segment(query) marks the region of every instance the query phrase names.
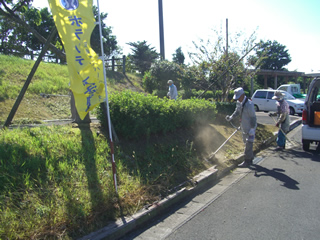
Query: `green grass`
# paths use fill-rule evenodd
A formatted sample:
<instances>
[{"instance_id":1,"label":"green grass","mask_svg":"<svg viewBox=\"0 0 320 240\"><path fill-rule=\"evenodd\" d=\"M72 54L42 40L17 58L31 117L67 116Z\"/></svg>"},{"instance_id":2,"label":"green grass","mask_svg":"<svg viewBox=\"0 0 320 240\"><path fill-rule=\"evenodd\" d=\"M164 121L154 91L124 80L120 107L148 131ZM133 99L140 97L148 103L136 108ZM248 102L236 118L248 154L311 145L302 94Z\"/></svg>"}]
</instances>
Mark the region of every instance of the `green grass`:
<instances>
[{"instance_id":1,"label":"green grass","mask_svg":"<svg viewBox=\"0 0 320 240\"><path fill-rule=\"evenodd\" d=\"M71 117L70 105L69 76L67 66L58 64L41 62L13 119L13 124L18 124L27 120L32 123L38 120L66 119ZM2 55L0 53L0 124L2 125L8 116L16 99L20 92L35 62L31 60L25 60L17 57ZM120 91L127 89L142 92L141 79L139 76L132 74L125 75L118 72L107 71L108 92L111 94L115 91ZM41 94L51 95L49 97L41 97ZM95 115L95 110L91 114Z\"/></svg>"},{"instance_id":2,"label":"green grass","mask_svg":"<svg viewBox=\"0 0 320 240\"><path fill-rule=\"evenodd\" d=\"M169 134L146 139L117 143L115 149L115 157L117 168L118 194L114 192L109 145L103 130L92 124L90 128L80 128L76 125L41 127L26 129L0 130L0 239L74 239L105 226L107 222L121 216L133 213L166 195L177 183L181 183L206 167L199 160L191 140L186 139L189 130L182 129L179 138ZM39 93L65 95L69 92L67 67L56 64L41 63L14 118L14 124L38 123L45 119L64 119L70 117L70 97L41 97ZM0 122L4 122L35 61L24 60L14 57L0 55ZM108 72L108 89L110 93L127 89L142 92L140 76L130 74L124 75L116 72Z\"/></svg>"},{"instance_id":3,"label":"green grass","mask_svg":"<svg viewBox=\"0 0 320 240\"><path fill-rule=\"evenodd\" d=\"M118 195L114 190L110 152L107 134L98 125L82 126L71 124L63 126L41 127L6 130L0 130L0 239L75 239L106 226L111 220L133 213L169 194L174 187L214 164L204 161L205 148L196 128L181 128L173 132L154 134L132 141L123 139L115 145L115 158L117 169ZM36 122L46 119L70 118L70 98L57 96L46 98L39 96L40 93L65 95L69 93L67 67L56 64L41 63L37 72L14 118L14 123L21 124ZM0 122L3 123L8 115L15 100L35 61L24 60L14 57L0 55ZM108 72L108 88L111 93L128 89L142 92L140 76Z\"/></svg>"},{"instance_id":4,"label":"green grass","mask_svg":"<svg viewBox=\"0 0 320 240\"><path fill-rule=\"evenodd\" d=\"M2 79L1 85L0 100L10 99L17 97L33 66L35 62L30 60L26 60L11 56L0 55L0 67L1 65L0 75ZM68 94L69 88L68 84L69 80L68 72L66 66L55 64L50 63L50 64L42 62L37 70L31 83L28 89L28 93L32 95L39 95L40 93L53 94Z\"/></svg>"},{"instance_id":5,"label":"green grass","mask_svg":"<svg viewBox=\"0 0 320 240\"><path fill-rule=\"evenodd\" d=\"M138 145L129 142L117 145L115 157L117 166L118 190L118 195L115 194L110 159L110 151L107 139L103 134L97 134L99 129L91 128L77 128L72 125L8 130L0 132L0 221L0 239L29 239L56 238L60 235L65 239L73 239L89 233L102 227L109 221L123 215L130 214L159 199L159 194L166 195L170 189L206 167L197 160L193 144L177 141L182 139L169 140L170 136L149 143L143 142Z\"/></svg>"}]
</instances>

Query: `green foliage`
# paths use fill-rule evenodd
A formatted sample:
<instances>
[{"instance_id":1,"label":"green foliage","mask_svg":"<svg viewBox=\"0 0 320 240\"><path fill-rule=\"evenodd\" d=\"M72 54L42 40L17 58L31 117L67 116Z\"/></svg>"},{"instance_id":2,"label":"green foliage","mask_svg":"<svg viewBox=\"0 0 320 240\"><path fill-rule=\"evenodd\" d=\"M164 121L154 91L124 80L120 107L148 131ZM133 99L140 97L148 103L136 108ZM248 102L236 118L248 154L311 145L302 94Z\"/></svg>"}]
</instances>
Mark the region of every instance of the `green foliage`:
<instances>
[{"instance_id":1,"label":"green foliage","mask_svg":"<svg viewBox=\"0 0 320 240\"><path fill-rule=\"evenodd\" d=\"M173 80L175 85L179 88L179 83L182 77L183 72L183 68L178 64L172 62L166 61L158 61L153 64L152 65L148 73L144 76L143 81L144 86L146 91L150 93L151 93L151 90L168 90L168 88L167 81L171 79L172 80Z\"/></svg>"},{"instance_id":2,"label":"green foliage","mask_svg":"<svg viewBox=\"0 0 320 240\"><path fill-rule=\"evenodd\" d=\"M252 56L249 61L251 65L257 65L260 69L273 70L287 70L283 67L287 65L291 62L291 58L286 47L287 46L281 45L281 44L274 40L273 42L269 40L265 42L261 40L259 46L256 50L256 56Z\"/></svg>"},{"instance_id":3,"label":"green foliage","mask_svg":"<svg viewBox=\"0 0 320 240\"><path fill-rule=\"evenodd\" d=\"M151 134L171 132L179 128L187 128L197 122L214 120L215 115L215 105L208 101L197 99L193 99L177 101L170 100L166 98L162 99L155 96L149 95L145 96L144 94L127 91L112 94L110 98L110 114L115 129L118 134L126 138L136 139L142 136L147 136ZM103 111L100 110L98 116L99 119L106 128L106 119L103 115Z\"/></svg>"},{"instance_id":4,"label":"green foliage","mask_svg":"<svg viewBox=\"0 0 320 240\"><path fill-rule=\"evenodd\" d=\"M185 66L181 69L183 69L183 72L181 80L182 89L184 90L186 94L190 94L189 93L191 90L196 81L197 77L196 72L197 72L197 68L198 67L194 66L189 67Z\"/></svg>"},{"instance_id":5,"label":"green foliage","mask_svg":"<svg viewBox=\"0 0 320 240\"><path fill-rule=\"evenodd\" d=\"M197 86L207 90L209 86L213 90L222 90L222 96L221 94L222 101L227 101L227 98L230 91L238 85L242 86L247 84L245 80L250 72L246 70L245 63L245 58L253 48L255 39L254 33L247 39L242 32L233 34L229 34L229 39L228 50L225 49L225 39L221 28L220 31L214 29L215 36L207 41L201 39L199 43L193 42L194 44L195 50L188 54L193 62L198 68L195 72L197 75ZM214 38L214 42L210 41Z\"/></svg>"},{"instance_id":6,"label":"green foliage","mask_svg":"<svg viewBox=\"0 0 320 240\"><path fill-rule=\"evenodd\" d=\"M216 108L218 113L221 115L226 116L224 115L229 115L233 113L236 107L236 102L215 102Z\"/></svg>"},{"instance_id":7,"label":"green foliage","mask_svg":"<svg viewBox=\"0 0 320 240\"><path fill-rule=\"evenodd\" d=\"M131 42L127 44L132 47L131 49L133 53L129 55L133 64L134 64L139 72L140 72L143 76L145 72L149 70L153 62L155 62L157 58L158 60L159 55L156 51L154 47L150 47L150 44L147 44L146 40L141 42L139 41L137 42Z\"/></svg>"},{"instance_id":8,"label":"green foliage","mask_svg":"<svg viewBox=\"0 0 320 240\"><path fill-rule=\"evenodd\" d=\"M172 61L178 64L183 65L184 63L185 57L181 49L181 47L177 48L179 49L176 49L175 55L174 53L173 56Z\"/></svg>"},{"instance_id":9,"label":"green foliage","mask_svg":"<svg viewBox=\"0 0 320 240\"><path fill-rule=\"evenodd\" d=\"M102 36L104 44L104 54L107 56L115 55L120 54L121 51L117 45L117 40L115 35L112 35L112 28L104 23L108 15L107 13L100 12L100 16L102 24ZM92 33L91 38L91 46L98 55L101 55L101 49L100 36L99 25L96 25ZM98 22L98 8L94 5L93 10L96 22Z\"/></svg>"},{"instance_id":10,"label":"green foliage","mask_svg":"<svg viewBox=\"0 0 320 240\"><path fill-rule=\"evenodd\" d=\"M196 67L194 66L189 67L184 65L178 64L174 62L170 62L165 60L161 60L163 61L158 61L153 64L148 72L146 72L143 78L143 86L145 90L149 93L153 93L158 92L167 91L168 89L167 81L171 79L177 87L179 92L179 87L184 90L185 96L193 96L190 92L196 81ZM156 95L160 97L163 95Z\"/></svg>"},{"instance_id":11,"label":"green foliage","mask_svg":"<svg viewBox=\"0 0 320 240\"><path fill-rule=\"evenodd\" d=\"M145 72L145 73L143 77L143 87L146 92L151 93L152 93L154 89L156 89L157 85L156 87L156 81L155 77L152 76L150 71L149 71Z\"/></svg>"},{"instance_id":12,"label":"green foliage","mask_svg":"<svg viewBox=\"0 0 320 240\"><path fill-rule=\"evenodd\" d=\"M190 98L196 98L201 95L201 97L202 99L211 100L219 102L223 101L222 100L222 92L221 90L211 91L210 90L203 93L203 90L199 90L193 89L191 91L185 92L183 94L183 99ZM231 90L228 94L227 101L232 101L233 97L233 90ZM248 92L245 91L247 95ZM249 96L248 94L247 96Z\"/></svg>"}]
</instances>

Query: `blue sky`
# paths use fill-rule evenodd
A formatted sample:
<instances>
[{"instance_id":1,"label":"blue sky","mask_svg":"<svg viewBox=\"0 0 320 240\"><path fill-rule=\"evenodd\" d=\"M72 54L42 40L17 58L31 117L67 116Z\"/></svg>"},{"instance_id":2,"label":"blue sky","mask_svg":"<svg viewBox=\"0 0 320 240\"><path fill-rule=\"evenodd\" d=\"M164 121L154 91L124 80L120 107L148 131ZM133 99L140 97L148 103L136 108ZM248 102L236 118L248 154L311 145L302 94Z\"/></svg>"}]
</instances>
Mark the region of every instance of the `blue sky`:
<instances>
[{"instance_id":1,"label":"blue sky","mask_svg":"<svg viewBox=\"0 0 320 240\"><path fill-rule=\"evenodd\" d=\"M319 59L320 53L320 16L318 12L320 8L320 0L227 0L223 1L209 0L163 0L165 55L166 59L171 60L173 54L178 47L182 47L182 50L186 57L193 48L192 41L198 42L200 38L207 39L214 34L212 29L225 29L226 20L228 17L229 35L242 31L247 37L256 31L257 40L275 40L286 46L293 61L287 66L290 71L295 70L310 73L311 71L320 72L320 63ZM125 43L145 40L160 53L159 32L158 0L99 0L101 12L108 13L106 24L112 27L113 32L126 55L130 52L130 47ZM43 0L34 0L34 7L48 7L48 2ZM97 1L93 0L94 5L97 5Z\"/></svg>"}]
</instances>

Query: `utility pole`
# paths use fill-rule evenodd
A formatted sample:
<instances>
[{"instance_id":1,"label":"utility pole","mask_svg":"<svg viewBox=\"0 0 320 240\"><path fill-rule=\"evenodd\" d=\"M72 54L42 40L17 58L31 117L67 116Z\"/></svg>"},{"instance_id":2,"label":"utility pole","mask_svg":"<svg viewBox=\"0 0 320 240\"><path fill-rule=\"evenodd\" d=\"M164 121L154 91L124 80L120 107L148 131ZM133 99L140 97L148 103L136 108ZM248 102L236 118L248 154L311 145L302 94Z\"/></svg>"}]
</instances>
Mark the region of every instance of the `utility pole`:
<instances>
[{"instance_id":1,"label":"utility pole","mask_svg":"<svg viewBox=\"0 0 320 240\"><path fill-rule=\"evenodd\" d=\"M159 25L160 41L160 52L161 60L165 60L165 55L164 42L164 38L163 21L163 13L162 0L158 0L159 17Z\"/></svg>"},{"instance_id":2,"label":"utility pole","mask_svg":"<svg viewBox=\"0 0 320 240\"><path fill-rule=\"evenodd\" d=\"M225 49L226 59L227 63L229 63L228 56L228 19L226 19L226 51ZM223 81L223 100L224 102L227 96L225 95L226 87L226 82L230 81L229 80L229 75L227 72L226 77L226 81ZM228 66L227 67L228 69Z\"/></svg>"},{"instance_id":3,"label":"utility pole","mask_svg":"<svg viewBox=\"0 0 320 240\"><path fill-rule=\"evenodd\" d=\"M228 59L228 19L226 19L226 55Z\"/></svg>"}]
</instances>

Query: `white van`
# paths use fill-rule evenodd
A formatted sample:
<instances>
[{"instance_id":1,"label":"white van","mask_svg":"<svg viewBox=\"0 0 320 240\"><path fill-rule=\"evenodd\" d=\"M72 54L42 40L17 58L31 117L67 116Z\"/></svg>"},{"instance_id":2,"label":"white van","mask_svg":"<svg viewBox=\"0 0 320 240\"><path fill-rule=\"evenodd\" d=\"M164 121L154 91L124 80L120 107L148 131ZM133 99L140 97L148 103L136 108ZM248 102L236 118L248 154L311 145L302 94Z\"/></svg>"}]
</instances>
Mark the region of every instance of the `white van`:
<instances>
[{"instance_id":1,"label":"white van","mask_svg":"<svg viewBox=\"0 0 320 240\"><path fill-rule=\"evenodd\" d=\"M319 144L320 140L320 77L317 77L311 82L308 91L307 96L305 100L304 108L302 116L302 138L303 150L308 151L310 147L310 143L314 143Z\"/></svg>"}]
</instances>

